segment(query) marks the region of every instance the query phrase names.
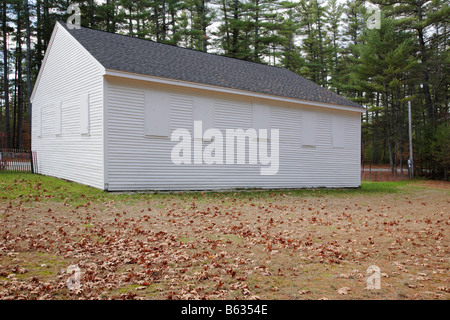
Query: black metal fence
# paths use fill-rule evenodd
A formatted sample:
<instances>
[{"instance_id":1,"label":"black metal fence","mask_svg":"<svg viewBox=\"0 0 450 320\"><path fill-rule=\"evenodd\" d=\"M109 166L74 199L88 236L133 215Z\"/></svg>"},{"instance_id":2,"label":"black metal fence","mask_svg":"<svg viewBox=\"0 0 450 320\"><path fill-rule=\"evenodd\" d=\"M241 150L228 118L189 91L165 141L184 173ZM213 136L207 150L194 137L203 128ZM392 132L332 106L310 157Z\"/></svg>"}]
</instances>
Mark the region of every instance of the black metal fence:
<instances>
[{"instance_id":1,"label":"black metal fence","mask_svg":"<svg viewBox=\"0 0 450 320\"><path fill-rule=\"evenodd\" d=\"M36 152L35 151L15 149L7 149L5 148L0 150L0 171L21 172L29 172L36 173L38 172Z\"/></svg>"}]
</instances>

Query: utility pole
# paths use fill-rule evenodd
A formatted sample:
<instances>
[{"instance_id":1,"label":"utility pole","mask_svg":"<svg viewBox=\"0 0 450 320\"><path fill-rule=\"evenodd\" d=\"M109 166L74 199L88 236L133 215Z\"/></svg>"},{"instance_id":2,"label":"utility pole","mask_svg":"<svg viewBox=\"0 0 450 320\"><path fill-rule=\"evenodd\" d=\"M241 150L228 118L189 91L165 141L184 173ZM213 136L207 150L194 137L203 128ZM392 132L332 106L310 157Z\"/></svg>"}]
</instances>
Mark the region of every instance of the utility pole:
<instances>
[{"instance_id":1,"label":"utility pole","mask_svg":"<svg viewBox=\"0 0 450 320\"><path fill-rule=\"evenodd\" d=\"M26 15L26 37L27 55L26 53L27 67L26 71L27 79L27 95L28 117L30 137L30 163L31 173L34 173L33 155L32 150L31 142L32 124L32 107L30 99L31 93L31 74L30 76L31 70L31 42L30 19L29 4L28 0L24 0L25 11Z\"/></svg>"},{"instance_id":2,"label":"utility pole","mask_svg":"<svg viewBox=\"0 0 450 320\"><path fill-rule=\"evenodd\" d=\"M408 111L409 131L409 161L408 161L410 168L410 178L414 178L414 174L413 155L412 134L412 130L411 111L411 101L408 101Z\"/></svg>"}]
</instances>

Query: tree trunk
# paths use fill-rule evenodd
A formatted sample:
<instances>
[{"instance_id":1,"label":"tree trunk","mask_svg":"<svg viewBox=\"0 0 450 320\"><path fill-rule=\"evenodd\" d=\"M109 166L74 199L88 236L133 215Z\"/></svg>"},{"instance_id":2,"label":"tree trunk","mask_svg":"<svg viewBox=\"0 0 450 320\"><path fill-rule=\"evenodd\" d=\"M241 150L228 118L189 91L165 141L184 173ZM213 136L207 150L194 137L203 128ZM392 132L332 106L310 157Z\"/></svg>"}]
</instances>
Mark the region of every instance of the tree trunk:
<instances>
[{"instance_id":1,"label":"tree trunk","mask_svg":"<svg viewBox=\"0 0 450 320\"><path fill-rule=\"evenodd\" d=\"M429 73L427 63L426 50L423 32L421 28L417 30L419 39L419 44L421 55L421 62L423 82L422 85L422 89L425 99L426 106L429 119L432 125L434 125L435 121L434 108L430 92L429 79Z\"/></svg>"},{"instance_id":2,"label":"tree trunk","mask_svg":"<svg viewBox=\"0 0 450 320\"><path fill-rule=\"evenodd\" d=\"M22 149L22 132L23 110L23 81L22 76L23 72L22 65L22 21L21 16L22 14L21 5L19 2L17 12L17 34L16 32L17 38L17 78L18 88L17 115L17 127L16 148Z\"/></svg>"},{"instance_id":3,"label":"tree trunk","mask_svg":"<svg viewBox=\"0 0 450 320\"><path fill-rule=\"evenodd\" d=\"M36 62L38 67L40 68L42 59L43 59L42 50L42 31L41 10L41 0L37 0L36 5L36 20L37 18L36 25Z\"/></svg>"},{"instance_id":4,"label":"tree trunk","mask_svg":"<svg viewBox=\"0 0 450 320\"><path fill-rule=\"evenodd\" d=\"M129 7L129 35L132 36L133 36L133 29L132 14L132 7Z\"/></svg>"},{"instance_id":5,"label":"tree trunk","mask_svg":"<svg viewBox=\"0 0 450 320\"><path fill-rule=\"evenodd\" d=\"M91 28L95 27L94 26L94 5L93 0L89 0L89 23Z\"/></svg>"},{"instance_id":6,"label":"tree trunk","mask_svg":"<svg viewBox=\"0 0 450 320\"><path fill-rule=\"evenodd\" d=\"M232 38L231 51L232 55L231 56L235 58L237 57L238 47L237 49L238 42L239 30L236 26L236 21L240 20L239 19L239 0L234 0L233 4L233 13L234 25L232 31Z\"/></svg>"},{"instance_id":7,"label":"tree trunk","mask_svg":"<svg viewBox=\"0 0 450 320\"><path fill-rule=\"evenodd\" d=\"M17 125L17 108L18 110L17 103L17 89L18 85L17 80L17 75L18 65L17 58L16 56L15 62L15 66L14 85L14 97L13 101L14 101L12 113L13 113L13 117L12 122L13 120L12 127L11 142L11 146L16 149L16 141L17 135L16 131ZM17 53L17 46L16 48L16 55Z\"/></svg>"},{"instance_id":8,"label":"tree trunk","mask_svg":"<svg viewBox=\"0 0 450 320\"><path fill-rule=\"evenodd\" d=\"M255 0L255 11L256 9L254 20L255 20L254 35L254 62L259 62L259 56L260 52L259 47L259 40L260 42L259 35L259 27L260 29L259 20L259 12L260 14L259 0ZM289 55L288 57L288 61L287 65L289 65Z\"/></svg>"},{"instance_id":9,"label":"tree trunk","mask_svg":"<svg viewBox=\"0 0 450 320\"><path fill-rule=\"evenodd\" d=\"M9 92L8 60L7 39L7 5L5 0L3 3L2 25L3 29L3 47L4 69L4 87L5 109L5 121L6 143L6 147L9 148L11 147L11 141L10 118L9 96Z\"/></svg>"},{"instance_id":10,"label":"tree trunk","mask_svg":"<svg viewBox=\"0 0 450 320\"><path fill-rule=\"evenodd\" d=\"M112 12L112 16L110 16L111 29L110 32L115 33L116 31L116 12L117 8L116 4L116 0L110 0L113 4L111 12Z\"/></svg>"},{"instance_id":11,"label":"tree trunk","mask_svg":"<svg viewBox=\"0 0 450 320\"><path fill-rule=\"evenodd\" d=\"M162 10L161 14L162 18L162 41L164 42L166 39L167 28L166 21L166 1L164 0L162 2Z\"/></svg>"},{"instance_id":12,"label":"tree trunk","mask_svg":"<svg viewBox=\"0 0 450 320\"><path fill-rule=\"evenodd\" d=\"M322 87L326 87L325 74L325 67L323 49L323 42L322 29L321 14L321 10L319 5L317 1L316 2L316 6L317 19L316 21L318 30L319 42L319 58L321 66L320 73L321 83Z\"/></svg>"},{"instance_id":13,"label":"tree trunk","mask_svg":"<svg viewBox=\"0 0 450 320\"><path fill-rule=\"evenodd\" d=\"M111 32L110 29L111 18L110 13L110 0L106 0L106 18L105 16L106 20L105 22L106 24L106 31Z\"/></svg>"},{"instance_id":14,"label":"tree trunk","mask_svg":"<svg viewBox=\"0 0 450 320\"><path fill-rule=\"evenodd\" d=\"M377 148L378 140L378 128L377 124L378 120L378 111L376 111L375 114L375 122L373 134L373 144L372 157L372 161L375 165L378 161L378 152Z\"/></svg>"},{"instance_id":15,"label":"tree trunk","mask_svg":"<svg viewBox=\"0 0 450 320\"><path fill-rule=\"evenodd\" d=\"M26 53L27 67L26 71L27 79L27 98L28 114L29 130L30 136L31 138L32 118L32 108L30 99L31 93L31 37L30 27L29 12L29 5L28 0L25 0L26 23L26 35L27 55ZM31 148L31 141L30 143L30 150Z\"/></svg>"},{"instance_id":16,"label":"tree trunk","mask_svg":"<svg viewBox=\"0 0 450 320\"><path fill-rule=\"evenodd\" d=\"M386 84L384 84L385 90L384 95L385 113L387 133L387 138L386 138L388 146L389 160L392 173L394 169L393 156L391 132L391 128L389 111L388 104L389 99L388 98L388 93Z\"/></svg>"},{"instance_id":17,"label":"tree trunk","mask_svg":"<svg viewBox=\"0 0 450 320\"><path fill-rule=\"evenodd\" d=\"M203 52L207 52L207 43L208 45L207 38L207 33L206 28L207 30L206 17L206 5L205 0L202 0L201 3L201 19L202 39L202 50Z\"/></svg>"},{"instance_id":18,"label":"tree trunk","mask_svg":"<svg viewBox=\"0 0 450 320\"><path fill-rule=\"evenodd\" d=\"M429 118L434 128L435 121L434 108L433 103L430 92L429 78L430 78L428 69L427 60L427 55L424 36L423 27L419 27L416 29L418 35L419 45L421 56L421 64L423 81L422 85L422 89L425 99L426 106ZM417 1L417 14L418 20L420 25L422 21L422 7L423 3L421 1Z\"/></svg>"},{"instance_id":19,"label":"tree trunk","mask_svg":"<svg viewBox=\"0 0 450 320\"><path fill-rule=\"evenodd\" d=\"M228 17L226 4L226 0L222 0L222 8L224 16L225 30L226 30L225 35L225 41L226 45L225 54L227 54L230 49L230 26Z\"/></svg>"},{"instance_id":20,"label":"tree trunk","mask_svg":"<svg viewBox=\"0 0 450 320\"><path fill-rule=\"evenodd\" d=\"M140 19L139 15L140 13L140 9L139 6L136 10L136 17L135 15L136 21L136 34L138 38L141 38L140 32L141 30L140 23Z\"/></svg>"},{"instance_id":21,"label":"tree trunk","mask_svg":"<svg viewBox=\"0 0 450 320\"><path fill-rule=\"evenodd\" d=\"M42 23L43 31L43 51L47 48L51 35L51 28L52 28L49 23L50 22L49 15L49 2L48 0L44 0L43 7L43 25Z\"/></svg>"},{"instance_id":22,"label":"tree trunk","mask_svg":"<svg viewBox=\"0 0 450 320\"><path fill-rule=\"evenodd\" d=\"M154 20L155 24L156 42L160 42L160 38L159 21L159 14L158 7L156 4L154 7Z\"/></svg>"}]
</instances>

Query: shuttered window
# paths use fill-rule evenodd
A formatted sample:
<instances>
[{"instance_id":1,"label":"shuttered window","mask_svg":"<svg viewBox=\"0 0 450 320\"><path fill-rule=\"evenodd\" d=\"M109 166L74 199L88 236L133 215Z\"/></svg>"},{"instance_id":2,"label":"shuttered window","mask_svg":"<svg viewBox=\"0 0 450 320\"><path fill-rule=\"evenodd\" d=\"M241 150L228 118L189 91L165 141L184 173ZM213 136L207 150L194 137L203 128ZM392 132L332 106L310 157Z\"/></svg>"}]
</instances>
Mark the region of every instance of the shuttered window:
<instances>
[{"instance_id":1,"label":"shuttered window","mask_svg":"<svg viewBox=\"0 0 450 320\"><path fill-rule=\"evenodd\" d=\"M255 104L253 104L253 127L255 130L264 129L270 129L270 106Z\"/></svg>"},{"instance_id":2,"label":"shuttered window","mask_svg":"<svg viewBox=\"0 0 450 320\"><path fill-rule=\"evenodd\" d=\"M167 94L160 92L155 92L146 92L145 94L144 127L145 135L154 136L158 136L169 137L169 103Z\"/></svg>"},{"instance_id":3,"label":"shuttered window","mask_svg":"<svg viewBox=\"0 0 450 320\"><path fill-rule=\"evenodd\" d=\"M316 144L316 114L312 112L308 112L306 111L302 113L302 140L303 138L302 144L306 146L315 146Z\"/></svg>"},{"instance_id":4,"label":"shuttered window","mask_svg":"<svg viewBox=\"0 0 450 320\"><path fill-rule=\"evenodd\" d=\"M344 121L343 117L333 116L332 121L332 143L334 148L343 148L344 146Z\"/></svg>"},{"instance_id":5,"label":"shuttered window","mask_svg":"<svg viewBox=\"0 0 450 320\"><path fill-rule=\"evenodd\" d=\"M215 110L214 100L209 98L201 97L195 97L194 101L193 118L194 121L202 121L202 133L200 140L207 141L212 141L212 138L203 138L203 132L209 129L213 129L215 125L215 118L214 114ZM194 137L195 140L199 138Z\"/></svg>"},{"instance_id":6,"label":"shuttered window","mask_svg":"<svg viewBox=\"0 0 450 320\"><path fill-rule=\"evenodd\" d=\"M43 112L42 111L42 106L39 106L37 110L37 122L36 120L37 128L37 132L38 138L41 138L42 136L42 122L43 124L42 116Z\"/></svg>"},{"instance_id":7,"label":"shuttered window","mask_svg":"<svg viewBox=\"0 0 450 320\"><path fill-rule=\"evenodd\" d=\"M90 113L89 102L89 93L86 93L81 95L80 102L80 131L82 135L88 135L89 133L90 127L89 122L90 118L89 111Z\"/></svg>"},{"instance_id":8,"label":"shuttered window","mask_svg":"<svg viewBox=\"0 0 450 320\"><path fill-rule=\"evenodd\" d=\"M57 135L61 135L62 133L62 102L61 100L57 100L55 104L55 134Z\"/></svg>"}]
</instances>

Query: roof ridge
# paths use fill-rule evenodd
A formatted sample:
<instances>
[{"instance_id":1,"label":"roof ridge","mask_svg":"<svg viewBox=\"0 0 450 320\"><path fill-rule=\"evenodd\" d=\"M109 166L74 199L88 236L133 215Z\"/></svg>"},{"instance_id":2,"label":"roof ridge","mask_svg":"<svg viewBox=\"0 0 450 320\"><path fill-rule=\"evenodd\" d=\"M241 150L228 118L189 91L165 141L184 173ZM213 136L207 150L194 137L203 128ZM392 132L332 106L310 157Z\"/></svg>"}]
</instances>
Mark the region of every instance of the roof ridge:
<instances>
[{"instance_id":1,"label":"roof ridge","mask_svg":"<svg viewBox=\"0 0 450 320\"><path fill-rule=\"evenodd\" d=\"M207 52L191 48L184 47L173 44L166 43L160 42L154 41L156 40L135 37L125 34L118 33L87 27L81 26L81 28L104 33L111 35L117 35L122 36L127 38L151 42L157 45L168 46L172 47L191 51L197 53L202 54L206 54L218 57L231 59L237 61L259 65L264 66L275 68L291 72L303 78L304 77L286 68L280 66L276 66L268 64L261 62L256 62L237 58L219 54L210 52ZM67 23L63 22L59 22L66 28L67 28ZM309 79L304 78L307 80Z\"/></svg>"}]
</instances>

